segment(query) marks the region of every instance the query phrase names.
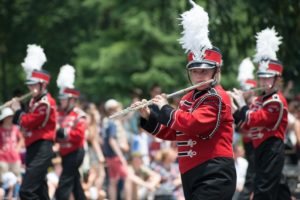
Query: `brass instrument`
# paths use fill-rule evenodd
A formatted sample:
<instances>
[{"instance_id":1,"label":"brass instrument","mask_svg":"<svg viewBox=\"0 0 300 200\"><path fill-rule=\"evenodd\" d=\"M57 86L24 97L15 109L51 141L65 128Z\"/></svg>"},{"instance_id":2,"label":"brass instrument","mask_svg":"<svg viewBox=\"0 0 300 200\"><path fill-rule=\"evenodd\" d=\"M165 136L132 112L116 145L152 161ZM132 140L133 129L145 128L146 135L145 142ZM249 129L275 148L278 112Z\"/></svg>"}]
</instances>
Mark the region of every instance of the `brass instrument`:
<instances>
[{"instance_id":1,"label":"brass instrument","mask_svg":"<svg viewBox=\"0 0 300 200\"><path fill-rule=\"evenodd\" d=\"M130 112L138 110L142 108L150 105L153 104L152 100L148 100L150 101L146 101L146 102L134 107L128 107L125 109L115 113L108 117L111 119L126 115L127 114ZM211 79L210 80L202 82L199 83L184 89L182 89L173 93L166 95L167 99L180 95L184 93L186 93L192 90L202 86L205 85L210 84L215 80Z\"/></svg>"},{"instance_id":2,"label":"brass instrument","mask_svg":"<svg viewBox=\"0 0 300 200\"><path fill-rule=\"evenodd\" d=\"M27 93L19 97L16 97L6 102L0 106L0 110L1 110L6 107L10 107L13 102L14 99L18 101L22 101L27 98L31 96L32 95L38 91L33 91L28 93Z\"/></svg>"}]
</instances>

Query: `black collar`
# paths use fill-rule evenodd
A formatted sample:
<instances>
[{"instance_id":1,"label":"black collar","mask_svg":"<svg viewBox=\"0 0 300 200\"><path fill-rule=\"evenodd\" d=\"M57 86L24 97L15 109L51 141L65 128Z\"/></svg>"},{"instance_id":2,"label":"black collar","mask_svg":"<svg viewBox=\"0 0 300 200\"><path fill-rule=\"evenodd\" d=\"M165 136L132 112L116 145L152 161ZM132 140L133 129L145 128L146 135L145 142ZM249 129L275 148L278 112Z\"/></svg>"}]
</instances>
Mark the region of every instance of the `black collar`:
<instances>
[{"instance_id":1,"label":"black collar","mask_svg":"<svg viewBox=\"0 0 300 200\"><path fill-rule=\"evenodd\" d=\"M35 103L36 102L40 100L45 96L47 95L47 90L45 90L42 94L35 98L34 99Z\"/></svg>"},{"instance_id":2,"label":"black collar","mask_svg":"<svg viewBox=\"0 0 300 200\"><path fill-rule=\"evenodd\" d=\"M262 98L263 101L267 99L273 95L273 94L277 93L277 90L273 91L271 93L267 94L263 93Z\"/></svg>"},{"instance_id":3,"label":"black collar","mask_svg":"<svg viewBox=\"0 0 300 200\"><path fill-rule=\"evenodd\" d=\"M195 89L193 93L193 97L192 95L193 99L194 100L200 97L209 91L207 90L209 89L201 90L202 91Z\"/></svg>"}]
</instances>

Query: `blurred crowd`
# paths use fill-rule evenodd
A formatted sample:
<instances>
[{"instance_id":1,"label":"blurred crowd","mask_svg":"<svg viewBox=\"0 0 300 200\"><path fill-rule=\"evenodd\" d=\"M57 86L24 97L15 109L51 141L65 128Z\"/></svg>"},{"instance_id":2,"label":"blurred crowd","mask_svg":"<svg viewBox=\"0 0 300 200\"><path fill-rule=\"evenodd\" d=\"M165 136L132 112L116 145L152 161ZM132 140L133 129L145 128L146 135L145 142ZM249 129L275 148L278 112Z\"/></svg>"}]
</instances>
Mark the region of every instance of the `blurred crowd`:
<instances>
[{"instance_id":1,"label":"blurred crowd","mask_svg":"<svg viewBox=\"0 0 300 200\"><path fill-rule=\"evenodd\" d=\"M166 200L180 200L184 199L177 159L177 151L175 143L155 138L142 129L139 126L140 117L137 112L132 112L123 117L112 119L107 117L125 108L118 100L111 99L99 105L85 101L80 101L78 106L85 111L87 117L88 127L85 133L85 154L83 163L80 168L82 179L81 183L87 198L92 200L109 199L135 199L141 200L145 199ZM26 152L24 144L24 139L21 132L17 126L12 123L13 116L13 112L9 107L2 110L0 117L1 124L0 129L0 172L1 178L0 199L18 199L18 193L22 180L22 175L25 171L24 159ZM299 158L300 132L300 97L292 94L291 90L293 86L291 82L285 88L284 93L289 102L289 124L285 141L287 158L286 164L297 166ZM243 144L239 132L234 132L234 144L233 142L235 163L237 174L237 180L236 193L233 199L238 199L238 194L242 191L245 181L248 162L245 156ZM53 147L57 157L52 158L52 166L48 169L47 180L50 198L54 199L54 195L58 185L60 175L62 171L61 160L58 151L58 144ZM150 98L162 92L160 85L152 85L150 92ZM138 89L133 91L132 102L139 101L143 93ZM177 107L178 103L178 99L174 98L172 101L172 106ZM295 184L292 191L299 189L297 184ZM297 174L295 179L298 181Z\"/></svg>"}]
</instances>

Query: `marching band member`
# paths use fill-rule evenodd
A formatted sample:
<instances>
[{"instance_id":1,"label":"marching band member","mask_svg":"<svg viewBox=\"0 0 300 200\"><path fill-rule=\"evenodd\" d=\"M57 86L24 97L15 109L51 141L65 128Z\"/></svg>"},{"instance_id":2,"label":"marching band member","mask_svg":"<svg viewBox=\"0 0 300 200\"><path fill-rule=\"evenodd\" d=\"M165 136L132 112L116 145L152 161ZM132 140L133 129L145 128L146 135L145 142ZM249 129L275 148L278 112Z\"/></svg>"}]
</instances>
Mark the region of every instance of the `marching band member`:
<instances>
[{"instance_id":1,"label":"marching band member","mask_svg":"<svg viewBox=\"0 0 300 200\"><path fill-rule=\"evenodd\" d=\"M80 95L79 91L73 88L73 86L75 75L74 76L75 71L73 67L69 65L64 65L61 69L57 81L58 85L61 89L59 97L60 103L60 108L58 114L58 128L56 134L56 140L59 144L59 151L62 158L62 164L63 170L61 175L59 181L58 187L55 195L57 200L69 200L71 193L73 193L75 200L84 200L86 199L81 183L79 168L83 162L84 156L84 148L85 130L87 129L86 114L80 109L76 105L78 99Z\"/></svg>"},{"instance_id":2,"label":"marching band member","mask_svg":"<svg viewBox=\"0 0 300 200\"><path fill-rule=\"evenodd\" d=\"M237 191L240 192L237 199L240 200L249 200L252 192L253 192L254 182L255 169L253 168L255 167L254 162L254 150L251 137L251 133L240 128L241 127L236 127L237 132L241 134L242 136L243 145L245 150L245 157L248 161L248 165L244 184L242 188L238 188L242 186L237 184ZM251 104L255 97L255 92L250 90L257 88L257 83L254 79L253 70L254 72L255 67L251 61L250 58L245 58L241 63L239 67L238 80L240 82L241 88L244 92L243 94L245 98L247 105L251 105Z\"/></svg>"},{"instance_id":3,"label":"marching band member","mask_svg":"<svg viewBox=\"0 0 300 200\"><path fill-rule=\"evenodd\" d=\"M283 141L287 125L287 103L283 95L279 90L279 86L283 69L282 64L277 60L276 53L281 42L281 37L277 37L277 33L273 28L271 29L267 28L257 34L257 52L254 59L259 62L259 66L257 74L259 86L265 88L262 94L258 96L250 107L251 109L247 106L245 100L241 91L235 90L231 94L237 104L238 109L234 115L237 123L242 129L250 131L253 145L255 149L255 169L254 192L254 200L262 199L266 200L270 199L279 199L279 195L281 174L284 163L284 145ZM282 199L290 199L290 197L286 197Z\"/></svg>"},{"instance_id":4,"label":"marching band member","mask_svg":"<svg viewBox=\"0 0 300 200\"><path fill-rule=\"evenodd\" d=\"M254 148L252 142L251 136L251 132L248 131L250 130L244 130L240 127L236 127L237 132L241 134L242 136L242 140L245 151L245 157L248 162L247 172L246 173L245 182L238 196L238 200L249 200L254 187L255 168L254 155ZM247 105L249 105L250 106L256 96L255 92L250 90L256 88L257 84L256 80L250 79L248 79L241 83L241 87L243 91L245 91L243 95L244 95ZM239 187L238 184L237 187Z\"/></svg>"},{"instance_id":5,"label":"marching band member","mask_svg":"<svg viewBox=\"0 0 300 200\"><path fill-rule=\"evenodd\" d=\"M191 82L193 84L213 79L213 84L203 86L189 92L182 98L178 109L172 108L168 103L165 95L157 95L152 100L157 109L146 107L139 110L142 117L141 124L143 128L153 135L165 140L172 140L177 142L178 150L178 159L185 199L224 199L228 200L232 198L236 185L236 175L233 157L232 141L233 131L233 119L231 109L231 99L219 84L219 82L222 60L222 55L219 49L212 46L208 38L208 15L201 7L192 2L194 8L182 14L182 24L184 28L183 36L180 41L185 49L188 51L188 63L186 68ZM132 104L132 107L142 104L143 102Z\"/></svg>"},{"instance_id":6,"label":"marching band member","mask_svg":"<svg viewBox=\"0 0 300 200\"><path fill-rule=\"evenodd\" d=\"M47 169L51 164L51 160L54 154L52 148L55 135L56 119L56 103L55 101L47 90L47 86L50 80L50 76L48 72L40 69L46 60L46 58L42 48L36 45L28 45L27 56L22 64L27 74L27 78L26 85L32 93L32 98L29 103L28 111L22 110L19 101L14 100L11 106L11 108L15 111L14 122L21 126L24 131L26 150L26 170L20 190L20 199L49 199L46 178Z\"/></svg>"}]
</instances>

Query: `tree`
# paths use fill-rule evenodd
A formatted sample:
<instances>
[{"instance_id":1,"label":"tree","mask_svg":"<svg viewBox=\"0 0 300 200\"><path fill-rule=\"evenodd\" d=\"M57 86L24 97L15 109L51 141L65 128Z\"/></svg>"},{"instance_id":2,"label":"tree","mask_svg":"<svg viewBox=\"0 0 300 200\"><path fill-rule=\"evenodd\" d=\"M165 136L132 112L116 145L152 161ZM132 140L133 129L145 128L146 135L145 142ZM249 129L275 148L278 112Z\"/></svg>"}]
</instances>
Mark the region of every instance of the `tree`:
<instances>
[{"instance_id":1,"label":"tree","mask_svg":"<svg viewBox=\"0 0 300 200\"><path fill-rule=\"evenodd\" d=\"M55 80L61 66L67 63L74 65L77 71L76 86L86 95L87 99L94 101L103 101L109 98L115 98L129 104L131 89L138 87L143 90L146 97L150 86L155 83L160 84L165 92L170 93L189 84L185 73L186 56L178 42L182 29L179 25L179 16L182 12L191 8L187 0L156 0L146 1L132 0L128 1L112 0L72 0L60 1L56 0L48 1L26 0L1 0L0 5L0 22L1 26L0 33L1 98L6 101L15 88L21 87L25 94L24 74L20 65L26 54L26 45L33 43L41 45L45 50L48 60L44 68L52 73L53 77L50 86L50 90L53 94L58 92ZM209 27L212 44L220 48L223 53L222 83L227 90L237 85L236 79L238 66L242 59L253 56L255 52L255 34L264 28L274 26L284 40L277 57L284 63L284 79L292 79L298 84L298 72L300 51L298 47L300 30L299 2L291 0L285 3L279 0L265 1L253 0L239 1L200 0L195 1L206 9L210 18L210 23Z\"/></svg>"}]
</instances>

